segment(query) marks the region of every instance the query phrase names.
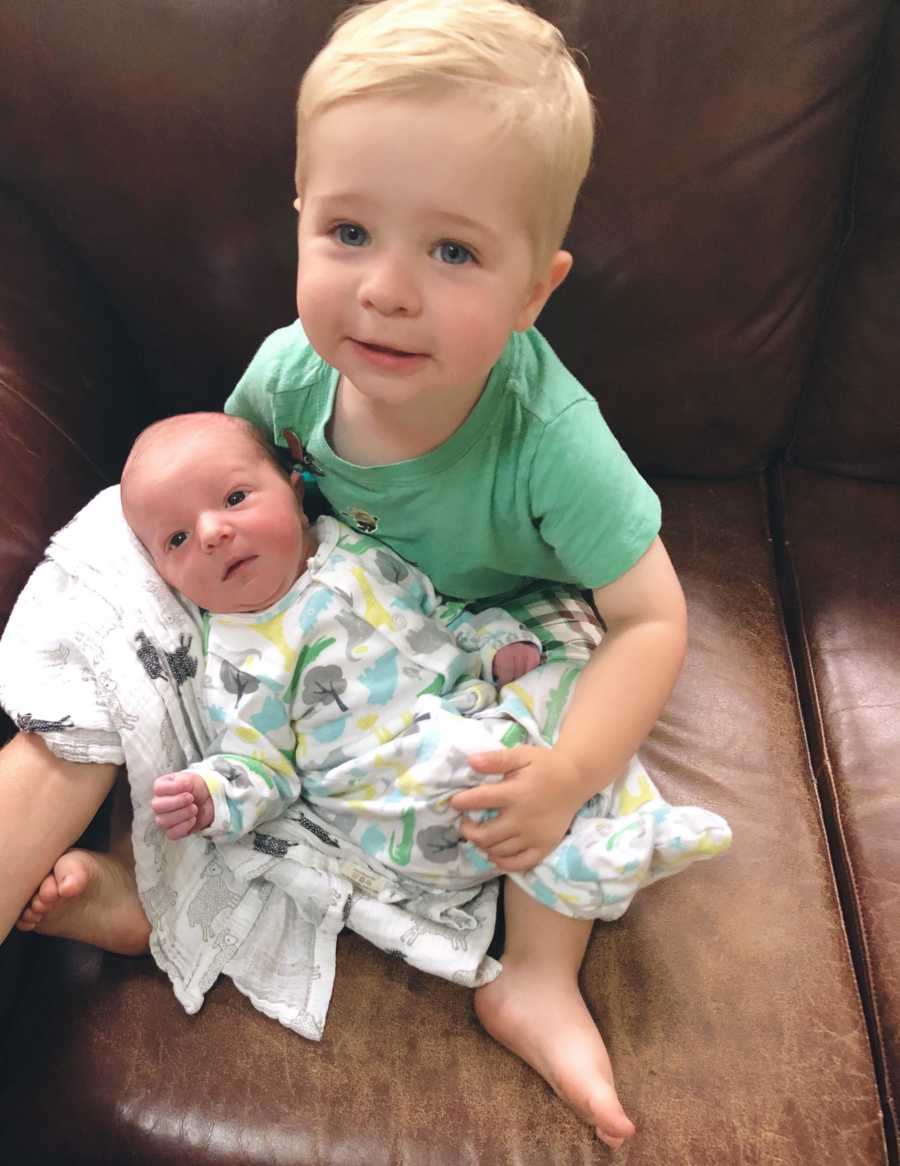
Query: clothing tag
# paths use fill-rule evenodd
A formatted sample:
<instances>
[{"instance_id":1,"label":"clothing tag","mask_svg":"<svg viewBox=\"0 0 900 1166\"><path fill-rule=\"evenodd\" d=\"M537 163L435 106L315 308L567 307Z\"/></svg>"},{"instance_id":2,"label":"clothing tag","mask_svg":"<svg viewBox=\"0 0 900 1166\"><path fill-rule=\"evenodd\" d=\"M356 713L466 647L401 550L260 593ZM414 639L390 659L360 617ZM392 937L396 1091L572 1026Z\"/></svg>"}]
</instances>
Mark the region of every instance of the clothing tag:
<instances>
[{"instance_id":1,"label":"clothing tag","mask_svg":"<svg viewBox=\"0 0 900 1166\"><path fill-rule=\"evenodd\" d=\"M345 859L340 864L339 869L341 874L370 894L376 895L382 891L387 884L387 880L371 871Z\"/></svg>"}]
</instances>

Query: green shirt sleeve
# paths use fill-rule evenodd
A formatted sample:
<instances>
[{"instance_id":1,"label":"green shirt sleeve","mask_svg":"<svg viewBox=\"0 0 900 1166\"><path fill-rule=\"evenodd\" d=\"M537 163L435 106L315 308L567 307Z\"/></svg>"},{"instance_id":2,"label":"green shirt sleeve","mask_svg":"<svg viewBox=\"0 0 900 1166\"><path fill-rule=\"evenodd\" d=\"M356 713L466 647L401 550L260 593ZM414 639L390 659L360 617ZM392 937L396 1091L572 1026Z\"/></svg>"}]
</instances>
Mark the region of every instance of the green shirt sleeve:
<instances>
[{"instance_id":1,"label":"green shirt sleeve","mask_svg":"<svg viewBox=\"0 0 900 1166\"><path fill-rule=\"evenodd\" d=\"M225 402L224 412L245 418L259 429L276 445L285 444L275 430L274 389L280 378L281 365L286 345L291 342L293 327L278 330L265 339L233 391Z\"/></svg>"},{"instance_id":2,"label":"green shirt sleeve","mask_svg":"<svg viewBox=\"0 0 900 1166\"><path fill-rule=\"evenodd\" d=\"M644 554L660 530L660 504L656 495L631 462L609 428L593 399L576 400L547 425L535 452L530 474L532 515L543 540L552 547L566 574L582 587L595 589L617 580Z\"/></svg>"}]
</instances>

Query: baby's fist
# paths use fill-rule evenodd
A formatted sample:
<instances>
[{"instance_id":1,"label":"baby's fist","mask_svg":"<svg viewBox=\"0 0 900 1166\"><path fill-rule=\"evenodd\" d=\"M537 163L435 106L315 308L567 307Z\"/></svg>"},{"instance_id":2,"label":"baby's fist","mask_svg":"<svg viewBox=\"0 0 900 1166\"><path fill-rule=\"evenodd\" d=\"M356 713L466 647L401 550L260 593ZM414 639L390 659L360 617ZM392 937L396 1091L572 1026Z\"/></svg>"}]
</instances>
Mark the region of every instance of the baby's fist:
<instances>
[{"instance_id":1,"label":"baby's fist","mask_svg":"<svg viewBox=\"0 0 900 1166\"><path fill-rule=\"evenodd\" d=\"M538 648L529 642L521 641L509 644L499 649L494 658L493 665L493 673L496 684L501 687L519 678L539 665L541 661L541 653Z\"/></svg>"},{"instance_id":2,"label":"baby's fist","mask_svg":"<svg viewBox=\"0 0 900 1166\"><path fill-rule=\"evenodd\" d=\"M169 839L174 841L205 828L212 822L214 811L212 798L204 779L187 769L177 773L163 775L155 780L153 790L154 794L151 804L157 826L164 831Z\"/></svg>"}]
</instances>

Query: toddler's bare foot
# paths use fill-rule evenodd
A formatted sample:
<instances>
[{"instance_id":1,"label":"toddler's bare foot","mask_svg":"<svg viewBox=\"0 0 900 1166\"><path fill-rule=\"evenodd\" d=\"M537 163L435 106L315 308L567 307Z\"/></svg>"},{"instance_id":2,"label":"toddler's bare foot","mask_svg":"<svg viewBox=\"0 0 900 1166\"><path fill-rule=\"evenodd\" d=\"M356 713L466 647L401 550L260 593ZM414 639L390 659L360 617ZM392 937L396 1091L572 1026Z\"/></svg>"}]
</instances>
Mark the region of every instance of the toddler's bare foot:
<instances>
[{"instance_id":1,"label":"toddler's bare foot","mask_svg":"<svg viewBox=\"0 0 900 1166\"><path fill-rule=\"evenodd\" d=\"M517 964L504 956L501 976L475 992L475 1012L489 1034L532 1066L576 1113L595 1128L598 1138L615 1150L636 1130L620 1104L614 1085L612 1069L605 1045L582 997L576 981L561 971L557 977L548 980L546 965L539 970L524 964Z\"/></svg>"},{"instance_id":2,"label":"toddler's bare foot","mask_svg":"<svg viewBox=\"0 0 900 1166\"><path fill-rule=\"evenodd\" d=\"M52 872L47 875L15 925L21 930L82 941L119 954L135 955L147 952L150 929L137 894L133 870L116 856L76 849L67 852L58 859Z\"/></svg>"}]
</instances>

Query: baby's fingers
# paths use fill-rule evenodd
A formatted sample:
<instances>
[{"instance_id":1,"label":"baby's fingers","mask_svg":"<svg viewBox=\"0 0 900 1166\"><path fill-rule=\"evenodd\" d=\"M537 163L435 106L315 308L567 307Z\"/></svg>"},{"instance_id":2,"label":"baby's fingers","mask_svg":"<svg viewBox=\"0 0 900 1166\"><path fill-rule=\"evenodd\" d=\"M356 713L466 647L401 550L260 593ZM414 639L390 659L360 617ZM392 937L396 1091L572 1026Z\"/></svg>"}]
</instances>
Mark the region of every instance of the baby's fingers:
<instances>
[{"instance_id":1,"label":"baby's fingers","mask_svg":"<svg viewBox=\"0 0 900 1166\"><path fill-rule=\"evenodd\" d=\"M172 841L176 841L191 834L194 830L196 823L196 814L193 814L190 820L166 829L166 836Z\"/></svg>"},{"instance_id":2,"label":"baby's fingers","mask_svg":"<svg viewBox=\"0 0 900 1166\"><path fill-rule=\"evenodd\" d=\"M174 839L182 837L193 829L197 816L197 808L192 802L189 806L183 807L167 812L154 814L157 827L165 831L169 837Z\"/></svg>"},{"instance_id":3,"label":"baby's fingers","mask_svg":"<svg viewBox=\"0 0 900 1166\"><path fill-rule=\"evenodd\" d=\"M194 806L195 800L191 792L181 792L183 793L159 795L151 798L151 808L155 815L168 814Z\"/></svg>"},{"instance_id":4,"label":"baby's fingers","mask_svg":"<svg viewBox=\"0 0 900 1166\"><path fill-rule=\"evenodd\" d=\"M192 791L193 787L193 775L185 771L161 775L154 783L154 794L161 796L171 796Z\"/></svg>"}]
</instances>

